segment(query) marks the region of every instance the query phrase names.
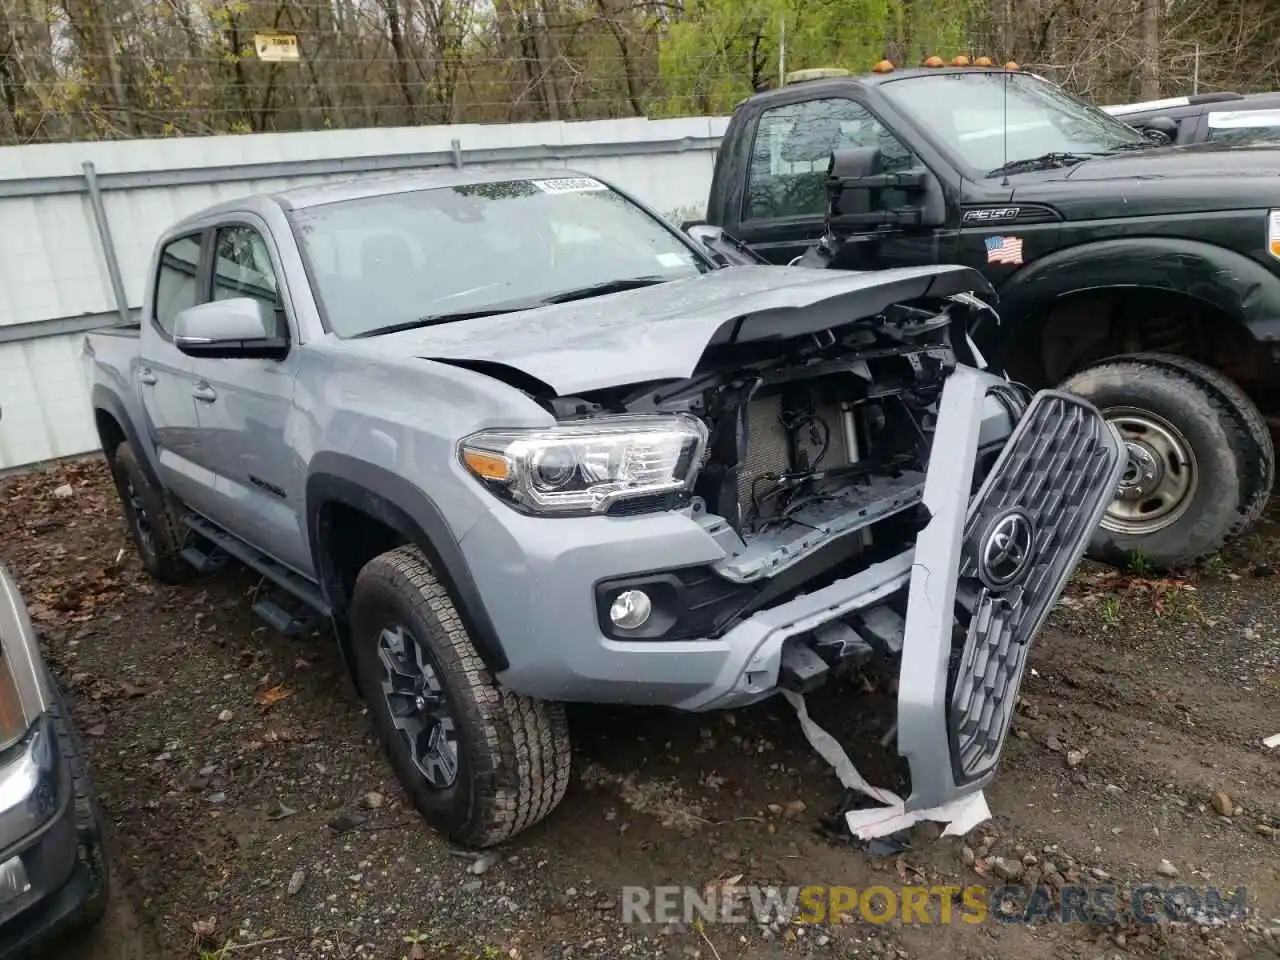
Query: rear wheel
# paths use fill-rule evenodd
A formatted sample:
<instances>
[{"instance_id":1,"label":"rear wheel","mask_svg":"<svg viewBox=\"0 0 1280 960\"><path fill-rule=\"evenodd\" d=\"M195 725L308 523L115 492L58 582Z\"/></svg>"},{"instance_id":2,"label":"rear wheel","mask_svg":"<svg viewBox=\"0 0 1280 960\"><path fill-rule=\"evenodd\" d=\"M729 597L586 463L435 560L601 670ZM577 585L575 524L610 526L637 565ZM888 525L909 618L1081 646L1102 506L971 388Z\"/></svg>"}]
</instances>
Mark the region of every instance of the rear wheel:
<instances>
[{"instance_id":1,"label":"rear wheel","mask_svg":"<svg viewBox=\"0 0 1280 960\"><path fill-rule=\"evenodd\" d=\"M1225 541L1256 520L1270 490L1274 455L1268 438L1260 437L1240 399L1222 388L1219 377L1203 377L1198 364L1156 354L1114 358L1079 372L1066 381L1063 388L1088 398L1119 431L1127 446L1129 458L1117 498L1111 503L1089 546L1089 556L1105 562L1165 568L1192 563L1219 550Z\"/></svg>"},{"instance_id":2,"label":"rear wheel","mask_svg":"<svg viewBox=\"0 0 1280 960\"><path fill-rule=\"evenodd\" d=\"M119 496L127 529L134 542L146 570L159 581L169 584L185 583L196 575L195 569L182 558L181 553L185 537L177 511L166 492L150 481L138 462L136 454L128 442L123 442L117 446L111 459L112 476Z\"/></svg>"},{"instance_id":3,"label":"rear wheel","mask_svg":"<svg viewBox=\"0 0 1280 960\"><path fill-rule=\"evenodd\" d=\"M483 664L449 596L418 548L403 546L373 559L360 572L353 592L350 621L357 680L383 746L398 777L425 820L456 843L475 848L493 846L525 830L551 813L563 798L569 779L570 746L564 706L520 696L498 685Z\"/></svg>"}]
</instances>

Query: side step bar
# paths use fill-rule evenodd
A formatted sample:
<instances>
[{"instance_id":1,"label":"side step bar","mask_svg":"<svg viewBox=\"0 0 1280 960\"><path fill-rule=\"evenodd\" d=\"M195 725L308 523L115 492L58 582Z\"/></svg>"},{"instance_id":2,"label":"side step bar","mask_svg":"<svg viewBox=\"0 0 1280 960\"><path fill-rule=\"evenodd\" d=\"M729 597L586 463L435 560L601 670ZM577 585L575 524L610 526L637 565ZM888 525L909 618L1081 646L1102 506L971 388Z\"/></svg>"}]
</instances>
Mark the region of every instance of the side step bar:
<instances>
[{"instance_id":1,"label":"side step bar","mask_svg":"<svg viewBox=\"0 0 1280 960\"><path fill-rule=\"evenodd\" d=\"M289 635L298 635L306 632L331 615L331 608L315 584L196 514L188 514L184 519L185 525L208 545L208 550L201 545L189 544L183 551L183 556L199 573L212 573L224 566L228 558L234 558L259 573L279 589L286 596L261 598L253 606L254 612L277 631Z\"/></svg>"}]
</instances>

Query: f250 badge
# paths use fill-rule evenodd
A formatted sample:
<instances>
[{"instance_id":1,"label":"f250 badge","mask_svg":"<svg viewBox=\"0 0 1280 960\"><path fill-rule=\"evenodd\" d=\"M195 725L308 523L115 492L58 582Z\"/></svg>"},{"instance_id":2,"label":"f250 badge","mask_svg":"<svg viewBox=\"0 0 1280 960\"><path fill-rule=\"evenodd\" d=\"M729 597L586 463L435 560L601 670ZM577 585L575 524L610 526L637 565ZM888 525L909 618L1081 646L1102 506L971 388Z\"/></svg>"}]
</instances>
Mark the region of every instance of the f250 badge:
<instances>
[{"instance_id":1,"label":"f250 badge","mask_svg":"<svg viewBox=\"0 0 1280 960\"><path fill-rule=\"evenodd\" d=\"M1000 222L1015 219L1020 211L1020 207L993 207L967 210L963 215L962 222L967 223L985 223Z\"/></svg>"}]
</instances>

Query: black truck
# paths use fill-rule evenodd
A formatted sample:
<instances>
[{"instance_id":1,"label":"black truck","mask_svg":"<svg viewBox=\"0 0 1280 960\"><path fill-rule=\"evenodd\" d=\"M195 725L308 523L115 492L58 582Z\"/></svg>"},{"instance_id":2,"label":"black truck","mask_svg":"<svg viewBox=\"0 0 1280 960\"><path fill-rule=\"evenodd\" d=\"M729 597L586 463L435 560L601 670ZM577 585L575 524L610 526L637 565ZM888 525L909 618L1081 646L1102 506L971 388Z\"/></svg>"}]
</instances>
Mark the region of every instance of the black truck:
<instances>
[{"instance_id":1,"label":"black truck","mask_svg":"<svg viewBox=\"0 0 1280 960\"><path fill-rule=\"evenodd\" d=\"M971 330L972 342L990 365L1034 389L1056 384L1091 399L1123 434L1130 461L1119 491L1090 545L1092 557L1165 569L1202 559L1254 524L1268 502L1274 474L1274 445L1266 414L1280 414L1280 150L1204 144L1184 148L1141 133L1039 76L1017 68L958 65L900 69L882 61L873 73L808 80L758 94L738 104L719 148L707 210L707 227L766 261L858 270L938 263L966 264L982 271L998 292L1000 321Z\"/></svg>"}]
</instances>

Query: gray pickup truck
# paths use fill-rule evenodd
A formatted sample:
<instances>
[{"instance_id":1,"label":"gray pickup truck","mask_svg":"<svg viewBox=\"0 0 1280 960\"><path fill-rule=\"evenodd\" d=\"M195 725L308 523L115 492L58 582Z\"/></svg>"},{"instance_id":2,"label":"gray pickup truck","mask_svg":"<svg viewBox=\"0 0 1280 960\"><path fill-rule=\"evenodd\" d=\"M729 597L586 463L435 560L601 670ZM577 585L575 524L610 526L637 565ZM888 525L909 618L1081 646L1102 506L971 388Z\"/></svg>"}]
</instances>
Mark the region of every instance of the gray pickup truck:
<instances>
[{"instance_id":1,"label":"gray pickup truck","mask_svg":"<svg viewBox=\"0 0 1280 960\"><path fill-rule=\"evenodd\" d=\"M231 557L256 569L277 589L254 607L275 628L296 634L328 619L396 773L426 819L461 844L495 845L550 814L569 782L569 737L563 703L577 701L661 705L694 712L741 706L786 689L805 692L848 663L879 665L899 678L895 745L910 772L909 808L928 807L982 787L995 772L1031 642L1070 575L1120 478L1122 444L1090 404L1060 391L1031 393L982 368L965 331L988 307L989 284L972 268L937 266L859 273L758 265L709 233L686 234L611 185L569 170L432 171L304 188L222 204L176 224L157 241L140 328L95 331L85 341L95 417L132 536L149 572L168 584L213 571Z\"/></svg>"}]
</instances>

